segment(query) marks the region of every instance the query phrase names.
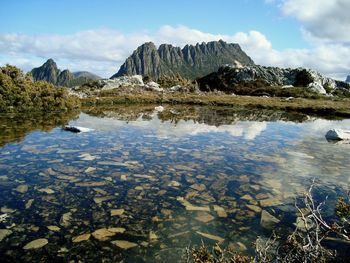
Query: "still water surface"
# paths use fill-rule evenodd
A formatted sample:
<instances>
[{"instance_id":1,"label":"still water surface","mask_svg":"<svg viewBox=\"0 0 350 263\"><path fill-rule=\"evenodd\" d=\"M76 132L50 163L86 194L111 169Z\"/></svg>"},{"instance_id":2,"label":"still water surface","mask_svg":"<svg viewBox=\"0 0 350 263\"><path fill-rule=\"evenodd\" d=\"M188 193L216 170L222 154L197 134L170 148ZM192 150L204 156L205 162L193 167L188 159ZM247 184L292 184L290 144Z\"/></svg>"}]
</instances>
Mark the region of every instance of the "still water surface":
<instances>
[{"instance_id":1,"label":"still water surface","mask_svg":"<svg viewBox=\"0 0 350 263\"><path fill-rule=\"evenodd\" d=\"M315 199L322 200L327 193L330 205L350 183L350 144L336 144L327 142L323 135L331 128L350 128L350 120L326 120L304 115L279 112L220 108L182 107L166 106L164 112L156 112L152 106L144 107L139 106L116 109L89 109L79 114L23 117L4 115L0 117L0 204L2 217L0 224L0 252L7 261L47 261L64 262L81 260L85 262L115 262L123 259L127 262L179 262L186 247L204 242L208 244L216 243L249 253L257 236L269 236L272 230L260 221L263 210L278 219L279 223L272 227L282 232L292 230L296 217L294 206L295 198L308 188L315 177L318 187ZM89 132L76 134L60 129L66 123L93 129ZM22 249L32 245L42 248ZM36 243L26 244L39 239Z\"/></svg>"}]
</instances>

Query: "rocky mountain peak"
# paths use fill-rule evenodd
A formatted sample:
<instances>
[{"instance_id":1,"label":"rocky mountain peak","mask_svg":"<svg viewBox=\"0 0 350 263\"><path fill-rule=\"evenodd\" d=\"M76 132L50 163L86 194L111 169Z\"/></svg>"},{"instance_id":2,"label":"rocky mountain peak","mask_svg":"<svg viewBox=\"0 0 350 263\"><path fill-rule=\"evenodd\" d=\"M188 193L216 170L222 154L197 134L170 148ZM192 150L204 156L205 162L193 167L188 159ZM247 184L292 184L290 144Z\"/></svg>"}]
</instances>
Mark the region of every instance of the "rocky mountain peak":
<instances>
[{"instance_id":1,"label":"rocky mountain peak","mask_svg":"<svg viewBox=\"0 0 350 263\"><path fill-rule=\"evenodd\" d=\"M223 40L207 42L205 42L194 45L187 45L182 48L174 46L170 44L161 44L157 50L155 43L149 42L145 43L136 49L120 68L116 74L111 77L114 78L125 75L144 75L156 79L164 75L179 75L185 78L192 79L205 75L217 70L222 65L235 63L236 61L243 65L254 65L253 60L242 50L238 44L225 43Z\"/></svg>"},{"instance_id":2,"label":"rocky mountain peak","mask_svg":"<svg viewBox=\"0 0 350 263\"><path fill-rule=\"evenodd\" d=\"M34 81L44 80L51 83L55 85L64 86L70 86L79 85L88 81L93 80L100 77L95 75L88 72L84 72L84 77L81 73L79 76L76 76L67 69L61 71L57 66L56 62L50 57L42 66L32 69L31 71Z\"/></svg>"},{"instance_id":3,"label":"rocky mountain peak","mask_svg":"<svg viewBox=\"0 0 350 263\"><path fill-rule=\"evenodd\" d=\"M57 65L55 61L51 58L47 60L43 65L44 66L52 66L56 68L57 68Z\"/></svg>"},{"instance_id":4,"label":"rocky mountain peak","mask_svg":"<svg viewBox=\"0 0 350 263\"><path fill-rule=\"evenodd\" d=\"M74 79L74 75L67 69L66 69L60 73L57 79L57 83L55 84L62 86L67 86L65 85Z\"/></svg>"},{"instance_id":5,"label":"rocky mountain peak","mask_svg":"<svg viewBox=\"0 0 350 263\"><path fill-rule=\"evenodd\" d=\"M51 83L56 83L57 81L58 76L60 72L58 68L57 69L57 65L54 60L50 58L50 59L47 60L41 67L35 68L31 71L33 76L34 80L44 80Z\"/></svg>"}]
</instances>

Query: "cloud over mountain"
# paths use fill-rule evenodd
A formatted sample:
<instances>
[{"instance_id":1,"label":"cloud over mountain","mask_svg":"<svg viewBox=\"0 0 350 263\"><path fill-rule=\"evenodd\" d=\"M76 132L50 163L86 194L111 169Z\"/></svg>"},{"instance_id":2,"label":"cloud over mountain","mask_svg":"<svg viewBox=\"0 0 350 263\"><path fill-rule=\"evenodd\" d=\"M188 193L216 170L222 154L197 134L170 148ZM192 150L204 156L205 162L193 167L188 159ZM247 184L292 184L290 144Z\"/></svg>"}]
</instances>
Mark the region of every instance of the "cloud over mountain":
<instances>
[{"instance_id":1,"label":"cloud over mountain","mask_svg":"<svg viewBox=\"0 0 350 263\"><path fill-rule=\"evenodd\" d=\"M147 41L152 41L157 45L167 43L182 47L186 44L193 44L222 39L227 42L232 42L240 44L242 48L257 64L287 67L296 67L300 66L313 68L331 76L342 78L347 74L350 67L350 62L343 57L350 57L350 48L342 42L335 42L326 44L320 43L309 49L290 49L279 51L273 48L273 45L265 35L258 31L238 32L232 35L218 34L213 34L184 26L173 26L165 25L154 31L143 31L131 33L125 33L116 29L104 28L88 30L65 35L50 34L46 35L32 35L15 33L11 34L0 34L0 64L11 63L19 66L26 70L42 64L47 58L51 57L55 59L59 67L75 70L86 70L108 78L118 70L120 66L136 47ZM290 8L288 15L294 15L292 2L298 2L290 0L283 2L282 10ZM306 17L304 14L300 19Z\"/></svg>"}]
</instances>

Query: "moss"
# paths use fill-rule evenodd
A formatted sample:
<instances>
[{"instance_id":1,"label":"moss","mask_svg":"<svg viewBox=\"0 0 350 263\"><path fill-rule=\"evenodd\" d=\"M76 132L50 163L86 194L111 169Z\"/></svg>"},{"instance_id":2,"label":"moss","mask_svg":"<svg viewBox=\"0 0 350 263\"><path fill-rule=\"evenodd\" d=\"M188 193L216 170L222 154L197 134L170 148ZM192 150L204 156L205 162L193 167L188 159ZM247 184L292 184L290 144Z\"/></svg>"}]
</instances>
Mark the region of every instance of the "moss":
<instances>
[{"instance_id":1,"label":"moss","mask_svg":"<svg viewBox=\"0 0 350 263\"><path fill-rule=\"evenodd\" d=\"M339 198L337 203L336 205L335 212L336 214L339 218L350 219L350 203L345 201L345 199L343 198Z\"/></svg>"}]
</instances>

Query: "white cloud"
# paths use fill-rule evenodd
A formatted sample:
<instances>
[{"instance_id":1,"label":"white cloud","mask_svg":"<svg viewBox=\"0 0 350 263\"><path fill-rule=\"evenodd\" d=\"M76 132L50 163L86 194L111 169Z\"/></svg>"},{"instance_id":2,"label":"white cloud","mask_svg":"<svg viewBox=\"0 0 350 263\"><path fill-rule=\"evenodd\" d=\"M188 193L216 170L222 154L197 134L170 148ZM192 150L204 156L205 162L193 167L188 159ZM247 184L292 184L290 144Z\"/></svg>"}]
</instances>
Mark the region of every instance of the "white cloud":
<instances>
[{"instance_id":1,"label":"white cloud","mask_svg":"<svg viewBox=\"0 0 350 263\"><path fill-rule=\"evenodd\" d=\"M350 1L348 0L284 0L280 6L284 15L294 17L301 22L304 30L310 34L314 38L329 42L335 42L350 43L350 35L348 31L350 26L350 18L349 14L350 6Z\"/></svg>"},{"instance_id":2,"label":"white cloud","mask_svg":"<svg viewBox=\"0 0 350 263\"><path fill-rule=\"evenodd\" d=\"M350 47L341 43L320 43L312 49L289 49L281 51L274 50L272 43L259 31L239 32L232 35L213 34L182 26L164 26L155 31L144 31L126 34L114 29L99 29L83 31L68 35L37 35L15 34L0 34L0 64L8 63L17 65L26 70L39 66L48 58L54 58L61 69L68 68L74 71L79 70L87 70L107 78L118 71L120 66L136 47L147 41L153 41L156 45L167 43L182 47L187 44L195 44L199 42L205 42L222 39L228 42L239 43L244 51L258 64L271 66L292 67L297 67L301 66L315 69L328 75L342 79L349 73L350 65L350 60L344 58L350 57Z\"/></svg>"}]
</instances>

